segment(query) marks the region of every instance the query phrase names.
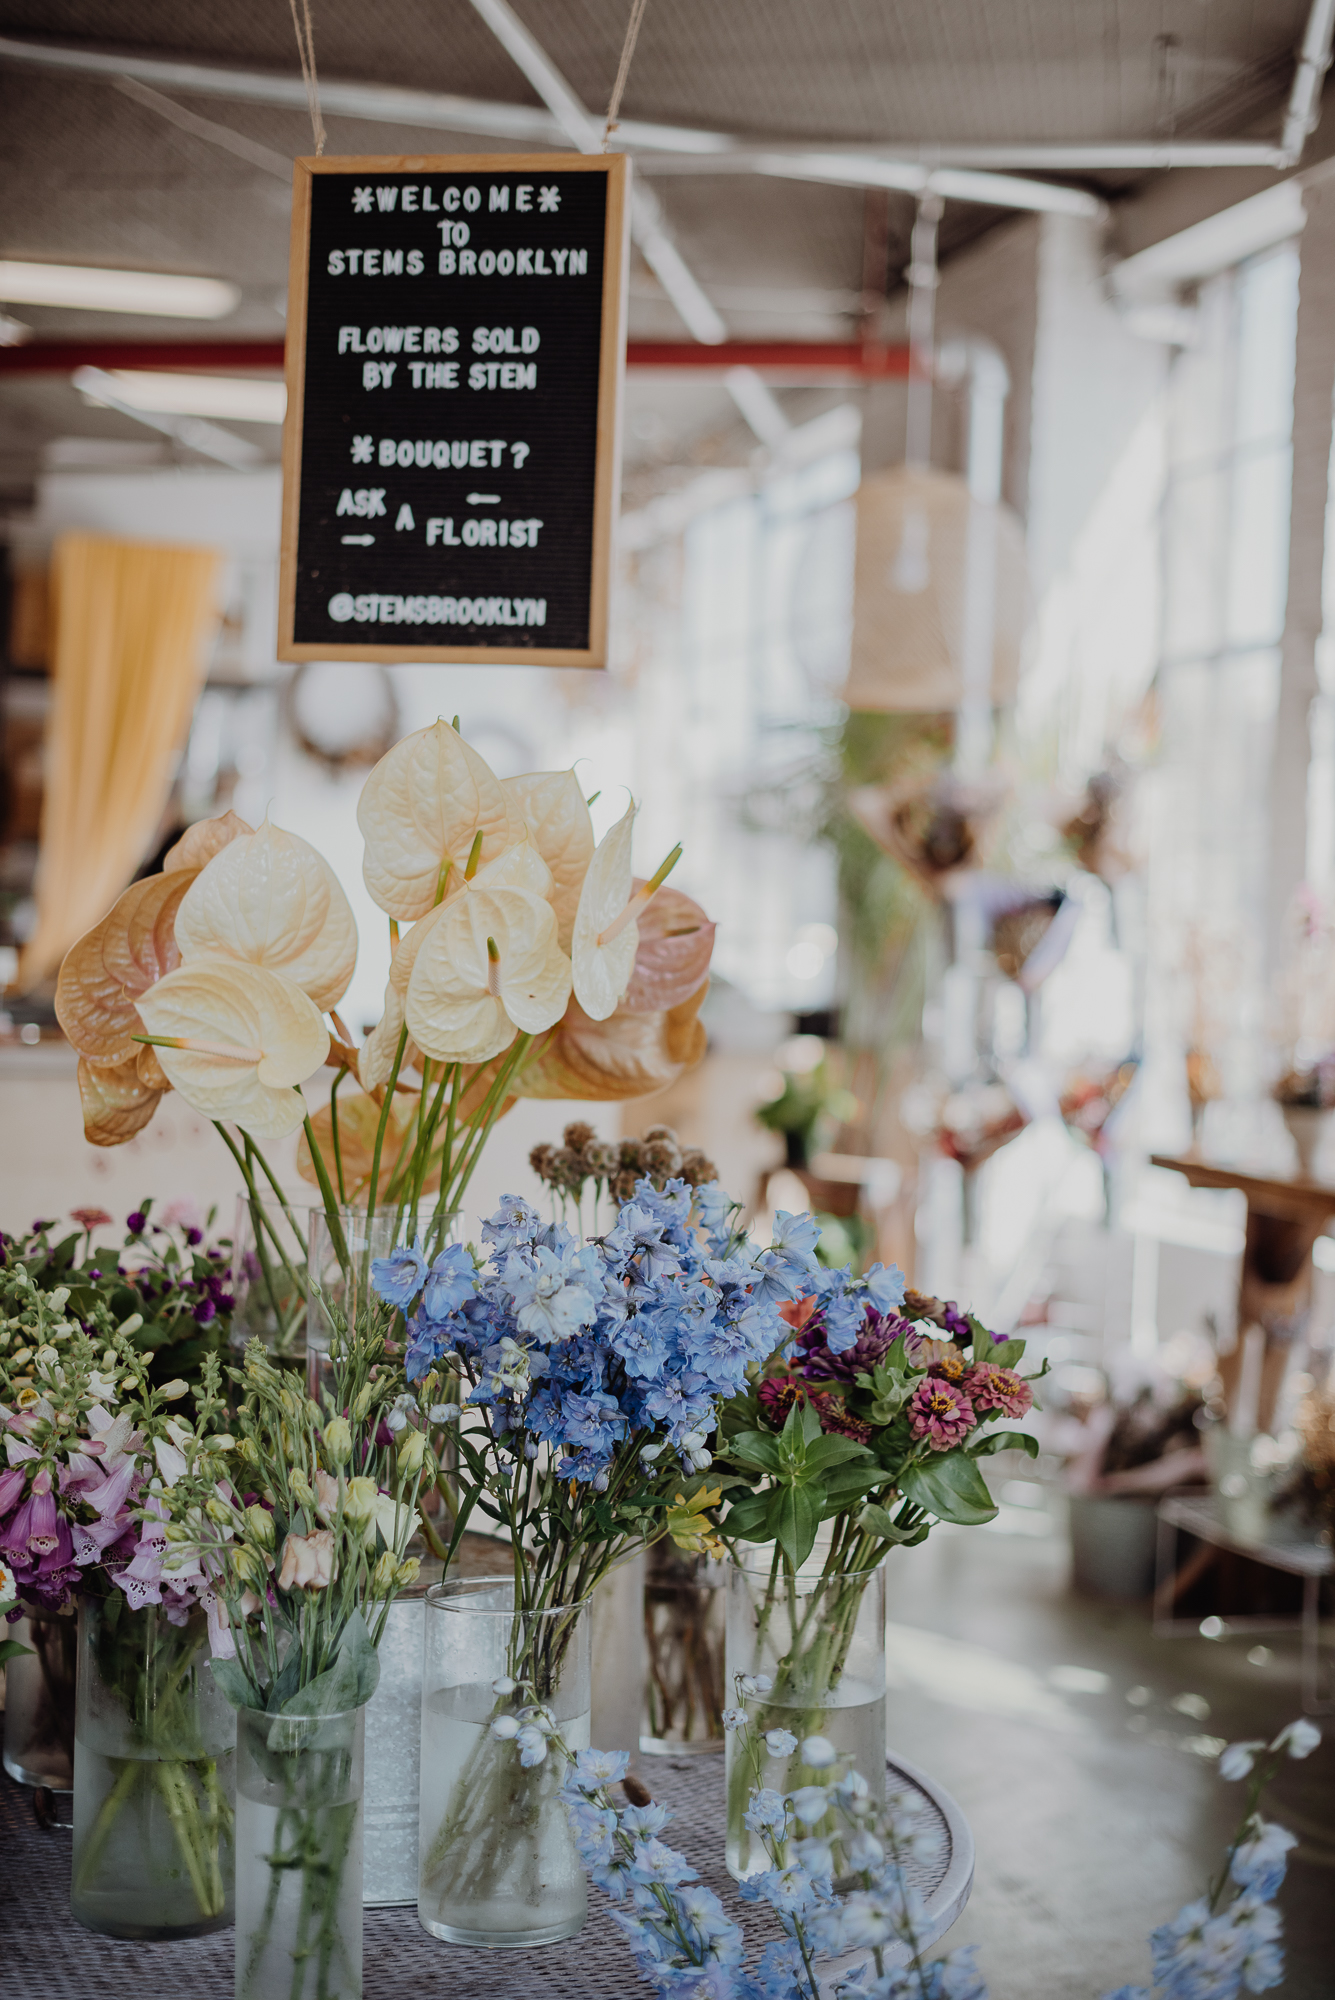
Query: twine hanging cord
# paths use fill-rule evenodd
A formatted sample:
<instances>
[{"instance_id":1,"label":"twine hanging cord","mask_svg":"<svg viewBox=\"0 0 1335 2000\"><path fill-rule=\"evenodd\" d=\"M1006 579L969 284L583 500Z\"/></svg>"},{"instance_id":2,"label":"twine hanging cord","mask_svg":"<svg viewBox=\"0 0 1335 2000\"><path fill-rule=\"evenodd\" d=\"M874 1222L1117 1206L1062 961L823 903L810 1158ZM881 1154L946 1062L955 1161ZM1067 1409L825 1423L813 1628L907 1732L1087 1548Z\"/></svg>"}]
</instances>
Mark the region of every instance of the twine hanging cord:
<instances>
[{"instance_id":1,"label":"twine hanging cord","mask_svg":"<svg viewBox=\"0 0 1335 2000\"><path fill-rule=\"evenodd\" d=\"M316 157L322 157L326 140L326 133L320 106L314 50L310 0L301 0L301 13L298 12L298 0L290 0L290 5L314 136Z\"/></svg>"},{"instance_id":2,"label":"twine hanging cord","mask_svg":"<svg viewBox=\"0 0 1335 2000\"><path fill-rule=\"evenodd\" d=\"M617 125L619 111L647 0L634 0L615 81L608 106L602 144L602 152L608 152L612 135Z\"/></svg>"}]
</instances>

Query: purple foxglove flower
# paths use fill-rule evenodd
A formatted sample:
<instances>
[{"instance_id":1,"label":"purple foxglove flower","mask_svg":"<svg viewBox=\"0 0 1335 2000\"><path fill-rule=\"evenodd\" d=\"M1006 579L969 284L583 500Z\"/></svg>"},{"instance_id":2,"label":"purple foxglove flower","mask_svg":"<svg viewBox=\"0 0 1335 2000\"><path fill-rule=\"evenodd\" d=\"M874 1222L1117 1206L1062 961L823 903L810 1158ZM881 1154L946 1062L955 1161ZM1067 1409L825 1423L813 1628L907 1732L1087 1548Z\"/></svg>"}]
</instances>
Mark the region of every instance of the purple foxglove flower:
<instances>
[{"instance_id":1,"label":"purple foxglove flower","mask_svg":"<svg viewBox=\"0 0 1335 2000\"><path fill-rule=\"evenodd\" d=\"M7 1516L18 1502L24 1490L27 1476L25 1466L21 1464L10 1467L0 1475L0 1516Z\"/></svg>"}]
</instances>

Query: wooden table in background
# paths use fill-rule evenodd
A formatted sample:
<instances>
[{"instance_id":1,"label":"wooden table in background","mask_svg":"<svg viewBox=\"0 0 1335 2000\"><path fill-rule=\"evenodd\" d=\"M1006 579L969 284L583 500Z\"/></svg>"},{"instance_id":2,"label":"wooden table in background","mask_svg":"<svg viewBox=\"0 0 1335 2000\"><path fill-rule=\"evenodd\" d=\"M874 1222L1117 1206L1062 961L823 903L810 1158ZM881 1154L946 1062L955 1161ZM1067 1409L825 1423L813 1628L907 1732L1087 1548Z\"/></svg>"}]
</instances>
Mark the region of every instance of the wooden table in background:
<instances>
[{"instance_id":1,"label":"wooden table in background","mask_svg":"<svg viewBox=\"0 0 1335 2000\"><path fill-rule=\"evenodd\" d=\"M1229 1353L1220 1356L1220 1372L1230 1407L1236 1390L1246 1331L1256 1325L1265 1332L1265 1348L1257 1417L1258 1429L1268 1431L1292 1340L1304 1330L1311 1302L1313 1244L1335 1212L1335 1187L1303 1178L1281 1178L1213 1164L1187 1153L1181 1156L1151 1155L1152 1165L1182 1173L1193 1187L1241 1190L1247 1199L1247 1223L1239 1291L1236 1341Z\"/></svg>"}]
</instances>

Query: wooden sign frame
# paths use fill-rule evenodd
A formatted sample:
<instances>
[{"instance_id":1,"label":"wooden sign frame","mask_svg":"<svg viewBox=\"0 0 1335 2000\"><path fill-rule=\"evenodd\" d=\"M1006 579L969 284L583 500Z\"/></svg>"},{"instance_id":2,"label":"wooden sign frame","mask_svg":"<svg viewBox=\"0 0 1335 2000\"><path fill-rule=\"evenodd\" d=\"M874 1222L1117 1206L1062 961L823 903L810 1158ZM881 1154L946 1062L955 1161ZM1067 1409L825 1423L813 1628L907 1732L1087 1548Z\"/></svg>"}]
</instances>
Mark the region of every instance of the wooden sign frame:
<instances>
[{"instance_id":1,"label":"wooden sign frame","mask_svg":"<svg viewBox=\"0 0 1335 2000\"><path fill-rule=\"evenodd\" d=\"M303 157L295 159L285 365L287 404L282 446L283 491L277 658L287 661L338 658L389 663L526 664L600 669L606 666L613 528L619 501L628 281L629 163L624 155L522 154ZM418 644L298 643L294 638L306 367L312 191L316 175L415 173L423 175L571 174L592 172L606 175L606 203L590 590L589 645L573 648Z\"/></svg>"}]
</instances>

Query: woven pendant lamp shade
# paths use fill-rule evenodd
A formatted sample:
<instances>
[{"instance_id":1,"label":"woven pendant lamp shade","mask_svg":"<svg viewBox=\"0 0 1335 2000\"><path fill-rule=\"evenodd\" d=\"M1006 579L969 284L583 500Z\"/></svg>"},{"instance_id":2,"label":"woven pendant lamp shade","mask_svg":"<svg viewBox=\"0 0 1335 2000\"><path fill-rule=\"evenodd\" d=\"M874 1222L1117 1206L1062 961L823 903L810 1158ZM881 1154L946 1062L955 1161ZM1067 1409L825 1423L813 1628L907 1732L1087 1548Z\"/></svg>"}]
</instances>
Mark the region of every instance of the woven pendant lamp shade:
<instances>
[{"instance_id":1,"label":"woven pendant lamp shade","mask_svg":"<svg viewBox=\"0 0 1335 2000\"><path fill-rule=\"evenodd\" d=\"M966 582L971 561L995 565L991 611L992 639L991 696L995 705L1014 698L1027 605L1024 536L1018 519L1007 507L974 500L963 477L927 468L900 466L864 477L858 492L853 631L850 671L842 699L854 710L938 712L959 707L964 697L963 664L966 624Z\"/></svg>"}]
</instances>

